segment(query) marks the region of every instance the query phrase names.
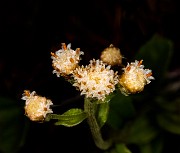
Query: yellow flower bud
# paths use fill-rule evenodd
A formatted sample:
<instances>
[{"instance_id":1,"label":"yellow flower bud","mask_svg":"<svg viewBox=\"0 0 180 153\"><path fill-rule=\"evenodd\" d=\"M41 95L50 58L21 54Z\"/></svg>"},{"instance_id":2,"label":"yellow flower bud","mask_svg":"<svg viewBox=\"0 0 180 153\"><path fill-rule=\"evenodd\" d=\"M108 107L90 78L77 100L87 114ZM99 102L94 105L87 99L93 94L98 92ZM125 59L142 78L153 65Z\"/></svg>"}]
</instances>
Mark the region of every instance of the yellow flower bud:
<instances>
[{"instance_id":1,"label":"yellow flower bud","mask_svg":"<svg viewBox=\"0 0 180 153\"><path fill-rule=\"evenodd\" d=\"M101 54L100 58L101 60L109 65L113 66L116 65L120 65L122 62L122 56L120 50L121 49L114 47L111 43L111 45L102 51Z\"/></svg>"},{"instance_id":2,"label":"yellow flower bud","mask_svg":"<svg viewBox=\"0 0 180 153\"><path fill-rule=\"evenodd\" d=\"M142 91L143 91L145 85L150 83L152 81L149 81L155 78L152 75L152 74L151 70L147 69L144 69L144 65L142 65L142 61L143 60L139 61L136 60L135 62L127 65L126 68L123 68L124 72L120 77L119 79L119 83L121 86L120 88L122 92L126 95L131 94L138 93Z\"/></svg>"}]
</instances>

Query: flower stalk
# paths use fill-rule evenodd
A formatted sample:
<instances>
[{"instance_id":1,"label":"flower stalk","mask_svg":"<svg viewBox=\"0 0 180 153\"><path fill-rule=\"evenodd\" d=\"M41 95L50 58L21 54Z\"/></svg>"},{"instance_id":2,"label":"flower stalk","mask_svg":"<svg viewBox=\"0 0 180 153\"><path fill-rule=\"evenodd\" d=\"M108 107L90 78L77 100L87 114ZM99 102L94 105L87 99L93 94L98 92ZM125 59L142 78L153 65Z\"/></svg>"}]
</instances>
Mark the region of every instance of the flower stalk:
<instances>
[{"instance_id":1,"label":"flower stalk","mask_svg":"<svg viewBox=\"0 0 180 153\"><path fill-rule=\"evenodd\" d=\"M103 138L101 132L100 126L99 126L95 116L96 109L96 105L97 105L95 102L90 100L91 99L85 98L84 103L84 110L87 114L87 121L90 127L91 132L95 143L97 147L103 150L106 150L110 148L112 144L112 143L111 139L105 140Z\"/></svg>"}]
</instances>

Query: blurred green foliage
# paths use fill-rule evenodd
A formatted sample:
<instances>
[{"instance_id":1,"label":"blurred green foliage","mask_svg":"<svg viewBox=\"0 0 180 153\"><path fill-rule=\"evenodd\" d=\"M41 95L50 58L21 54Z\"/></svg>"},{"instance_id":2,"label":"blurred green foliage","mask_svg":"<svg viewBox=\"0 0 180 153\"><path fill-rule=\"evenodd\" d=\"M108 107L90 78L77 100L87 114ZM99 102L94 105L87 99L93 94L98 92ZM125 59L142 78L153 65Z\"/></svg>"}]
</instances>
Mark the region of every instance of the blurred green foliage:
<instances>
[{"instance_id":1,"label":"blurred green foliage","mask_svg":"<svg viewBox=\"0 0 180 153\"><path fill-rule=\"evenodd\" d=\"M167 133L172 133L172 135L180 135L180 98L178 94L173 92L168 92L167 87L167 75L169 68L169 64L171 63L171 59L173 52L173 45L172 41L161 36L155 34L150 40L141 47L139 51L136 55L134 59L140 60L143 59L143 63L146 68L152 69L153 75L156 79L151 82L151 84L147 85L142 93L136 95L132 95L125 97L122 95L118 95L112 99L110 105L110 109L108 123L115 131L113 135L118 144L124 143L128 146L136 146L138 153L164 153L167 144L163 143L169 139L162 134ZM116 153L120 153L121 152L116 150Z\"/></svg>"},{"instance_id":2,"label":"blurred green foliage","mask_svg":"<svg viewBox=\"0 0 180 153\"><path fill-rule=\"evenodd\" d=\"M0 100L0 152L3 153L17 153L21 147L23 147L25 140L26 132L27 134L28 125L26 121L26 119L24 115L24 111L21 106L17 101L10 99L1 97Z\"/></svg>"}]
</instances>

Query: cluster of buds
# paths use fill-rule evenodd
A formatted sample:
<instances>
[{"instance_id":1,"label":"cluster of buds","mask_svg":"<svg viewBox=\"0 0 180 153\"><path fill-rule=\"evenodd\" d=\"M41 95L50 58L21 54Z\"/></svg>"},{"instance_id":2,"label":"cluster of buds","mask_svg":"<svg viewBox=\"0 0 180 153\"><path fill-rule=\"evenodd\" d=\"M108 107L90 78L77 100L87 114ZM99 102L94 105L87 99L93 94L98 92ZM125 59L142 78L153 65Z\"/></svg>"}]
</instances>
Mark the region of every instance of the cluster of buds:
<instances>
[{"instance_id":1,"label":"cluster of buds","mask_svg":"<svg viewBox=\"0 0 180 153\"><path fill-rule=\"evenodd\" d=\"M67 76L72 76L70 77L74 79L72 85L76 87L76 89L80 91L81 95L85 95L86 98L90 98L98 100L103 102L107 96L111 93L116 89L116 85L118 84L121 92L126 95L138 93L143 91L145 85L150 83L154 78L150 69L144 69L144 65L142 65L142 60L133 62L129 64L128 62L126 68L119 68L119 71L123 70L123 74L119 75L117 70L116 73L111 67L115 65L119 66L121 65L123 56L121 54L120 49L113 46L112 44L104 50L101 53L100 59L91 59L89 65L84 66L79 65L80 60L81 60L80 56L84 54L84 52L80 51L80 47L73 51L71 48L71 44L66 45L65 43L62 43L62 48L54 53L51 53L52 63L53 68L54 68L53 72L59 77L61 76L67 78ZM26 90L23 95L22 99L26 100L25 113L31 120L36 121L41 121L45 118L47 113L52 113L52 111L49 106L52 105L52 102L44 97L41 97L35 94L35 92L30 93L30 92Z\"/></svg>"}]
</instances>

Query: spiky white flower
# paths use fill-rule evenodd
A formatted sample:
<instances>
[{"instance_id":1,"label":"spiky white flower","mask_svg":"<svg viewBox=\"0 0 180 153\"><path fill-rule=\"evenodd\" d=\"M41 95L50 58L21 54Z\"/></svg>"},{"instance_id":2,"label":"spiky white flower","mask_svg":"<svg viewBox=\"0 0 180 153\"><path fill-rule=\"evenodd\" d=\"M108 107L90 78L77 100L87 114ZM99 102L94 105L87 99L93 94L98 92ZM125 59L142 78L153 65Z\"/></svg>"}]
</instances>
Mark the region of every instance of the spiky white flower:
<instances>
[{"instance_id":1,"label":"spiky white flower","mask_svg":"<svg viewBox=\"0 0 180 153\"><path fill-rule=\"evenodd\" d=\"M54 112L50 109L50 105L52 105L53 104L51 100L44 98L46 97L39 96L37 95L35 91L34 91L30 93L30 91L28 90L24 90L23 97L22 95L22 100L23 100L27 101L25 103L25 114L30 120L35 121L42 122L45 118L48 113L52 113Z\"/></svg>"},{"instance_id":2,"label":"spiky white flower","mask_svg":"<svg viewBox=\"0 0 180 153\"><path fill-rule=\"evenodd\" d=\"M110 46L104 49L101 53L100 59L104 62L108 64L108 65L112 65L112 66L116 65L120 65L122 62L122 56L119 48L114 47L114 46L112 43Z\"/></svg>"},{"instance_id":3,"label":"spiky white flower","mask_svg":"<svg viewBox=\"0 0 180 153\"><path fill-rule=\"evenodd\" d=\"M122 69L125 70L121 76L120 75L119 82L121 86L121 91L125 93L125 94L138 93L142 91L143 91L145 85L150 83L154 78L152 75L152 71L149 69L144 69L144 65L142 65L142 61L144 60L139 61L135 60L135 62L128 63L126 67Z\"/></svg>"},{"instance_id":4,"label":"spiky white flower","mask_svg":"<svg viewBox=\"0 0 180 153\"><path fill-rule=\"evenodd\" d=\"M82 55L85 53L81 51L80 52L80 48L77 48L75 51L71 49L71 44L69 44L68 43L67 48L65 43L62 43L62 49L59 50L54 53L51 53L52 57L51 55L52 61L52 65L54 69L53 72L54 73L58 76L56 77L65 76L71 74L72 74L73 70L77 67L80 60L80 55Z\"/></svg>"},{"instance_id":5,"label":"spiky white flower","mask_svg":"<svg viewBox=\"0 0 180 153\"><path fill-rule=\"evenodd\" d=\"M90 64L84 67L84 66L79 67L74 70L73 74L75 82L73 85L74 86L78 88L81 92L81 95L85 95L86 97L93 98L104 101L105 97L115 90L115 86L118 82L118 77L117 73L110 69L111 68L110 66L106 66L101 60L97 60L93 59L94 60L90 60Z\"/></svg>"}]
</instances>

